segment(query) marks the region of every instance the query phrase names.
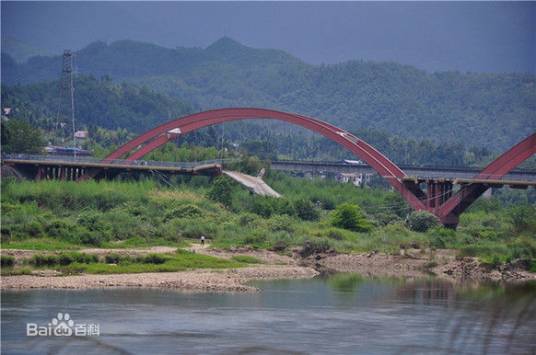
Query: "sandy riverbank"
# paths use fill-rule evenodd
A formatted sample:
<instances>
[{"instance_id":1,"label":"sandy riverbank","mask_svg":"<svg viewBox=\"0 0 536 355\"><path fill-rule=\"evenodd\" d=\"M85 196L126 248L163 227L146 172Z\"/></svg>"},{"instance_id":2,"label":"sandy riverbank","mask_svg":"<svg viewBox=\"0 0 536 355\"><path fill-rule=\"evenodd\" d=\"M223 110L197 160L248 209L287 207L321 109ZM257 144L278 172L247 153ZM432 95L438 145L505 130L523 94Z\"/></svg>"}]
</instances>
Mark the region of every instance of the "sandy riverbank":
<instances>
[{"instance_id":1,"label":"sandy riverbank","mask_svg":"<svg viewBox=\"0 0 536 355\"><path fill-rule=\"evenodd\" d=\"M194 291L229 292L247 292L257 290L247 283L254 280L311 278L323 272L353 272L372 277L398 277L413 278L428 277L432 275L455 282L476 281L497 281L510 282L536 280L536 274L509 265L495 270L482 265L474 258L456 258L456 252L452 250L425 251L419 250L407 250L401 255L392 255L380 253L362 253L342 254L332 253L312 255L306 258L300 257L297 250L287 256L265 250L254 250L243 248L232 250L220 250L194 244L189 249L194 252L228 259L238 255L249 255L261 260L263 264L243 268L219 270L209 270L205 269L177 272L98 275L77 275L61 276L53 272L38 272L34 275L3 276L1 285L3 289L59 288L76 289L114 287L149 287L172 288ZM155 252L166 253L175 252L176 248L162 247L140 249L86 249L82 252L102 255L112 252L133 255ZM11 251L5 250L1 252L20 258L31 256L32 251Z\"/></svg>"},{"instance_id":2,"label":"sandy riverbank","mask_svg":"<svg viewBox=\"0 0 536 355\"><path fill-rule=\"evenodd\" d=\"M3 276L1 285L2 289L22 289L45 288L72 289L80 289L114 287L172 288L193 291L226 292L250 292L258 290L247 283L254 280L311 278L319 274L313 268L293 266L265 265L260 266L221 270L196 270L180 272L152 273L126 274L96 275L54 276L37 276L33 275Z\"/></svg>"}]
</instances>

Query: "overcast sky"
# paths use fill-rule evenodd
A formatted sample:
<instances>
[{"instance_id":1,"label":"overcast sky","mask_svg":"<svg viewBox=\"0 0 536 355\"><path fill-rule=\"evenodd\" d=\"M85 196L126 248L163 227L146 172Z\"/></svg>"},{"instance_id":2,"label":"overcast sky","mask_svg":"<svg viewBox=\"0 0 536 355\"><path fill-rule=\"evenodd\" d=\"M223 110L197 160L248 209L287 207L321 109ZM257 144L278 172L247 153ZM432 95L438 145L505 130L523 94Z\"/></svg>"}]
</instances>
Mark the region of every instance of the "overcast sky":
<instances>
[{"instance_id":1,"label":"overcast sky","mask_svg":"<svg viewBox=\"0 0 536 355\"><path fill-rule=\"evenodd\" d=\"M500 72L536 72L536 2L435 2L431 3L375 2L143 2L1 2L2 38L13 37L37 48L59 53L65 48L78 49L95 40L112 41L122 39L132 39L156 43L167 47L192 46L204 47L225 35L251 47L283 49L310 63L334 63L352 59L392 61L413 65L430 71L441 70Z\"/></svg>"}]
</instances>

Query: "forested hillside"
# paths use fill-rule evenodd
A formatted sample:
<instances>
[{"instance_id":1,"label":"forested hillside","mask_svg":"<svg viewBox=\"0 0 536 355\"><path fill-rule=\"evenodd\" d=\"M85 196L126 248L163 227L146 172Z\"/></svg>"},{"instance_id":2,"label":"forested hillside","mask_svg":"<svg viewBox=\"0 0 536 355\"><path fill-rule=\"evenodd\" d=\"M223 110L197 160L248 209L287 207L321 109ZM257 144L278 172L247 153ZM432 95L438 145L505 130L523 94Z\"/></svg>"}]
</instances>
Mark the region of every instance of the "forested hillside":
<instances>
[{"instance_id":1,"label":"forested hillside","mask_svg":"<svg viewBox=\"0 0 536 355\"><path fill-rule=\"evenodd\" d=\"M107 78L98 79L87 77L76 77L74 81L76 109L75 116L79 127L97 126L109 129L116 129L121 128L139 133L167 120L189 113L192 109L189 105L179 100L155 92L143 87L125 83L118 84ZM46 130L51 129L58 123L58 108L60 96L58 81L48 81L24 86L2 87L2 106L14 108L11 117L24 119ZM59 119L60 122L70 122L66 111L61 111Z\"/></svg>"},{"instance_id":2,"label":"forested hillside","mask_svg":"<svg viewBox=\"0 0 536 355\"><path fill-rule=\"evenodd\" d=\"M206 48L185 48L169 49L150 44L130 41L121 41L108 44L100 42L91 44L75 54L76 70L79 74L90 74L97 77L108 76L115 80L124 80L145 85L157 91L186 102L199 109L233 106L258 106L298 112L326 120L351 130L371 129L418 140L428 139L432 141L484 148L497 152L503 151L536 129L536 76L525 74L478 74L453 72L427 73L412 67L397 64L354 61L333 65L314 66L304 63L282 51L248 48L228 38L223 38ZM29 83L58 78L62 57L35 57L22 64L18 64L4 53L2 59L3 84ZM123 122L130 127L149 127L156 116L140 115ZM169 117L165 109L159 117ZM79 106L80 113L88 108Z\"/></svg>"},{"instance_id":3,"label":"forested hillside","mask_svg":"<svg viewBox=\"0 0 536 355\"><path fill-rule=\"evenodd\" d=\"M196 111L188 104L164 94L159 94L147 88L127 83L118 84L105 77L101 79L83 76L74 78L75 87L76 117L78 129L89 129L91 140L86 142L86 148L91 149L93 153L100 156L113 147L123 143L129 138L166 121ZM220 150L223 144L229 150L236 150L265 159L307 159L336 160L353 158L352 154L330 141L320 136L304 130L282 130L272 123L268 122L250 124L242 122L236 122L217 127L212 127L183 136L175 143L186 144L190 150L193 146L212 147ZM481 165L491 159L492 154L489 150L473 148L454 143L437 144L427 140L419 141L404 138L373 129L364 128L353 131L356 135L372 144L396 162L401 164L457 166L468 165ZM48 141L60 142L62 137L70 136L70 114L64 110L58 111L60 100L58 81L9 87L2 87L2 100L4 107L12 107L8 128L20 121L30 122L33 127L40 128ZM165 159L176 159L176 149L170 149L171 155ZM64 130L58 129L58 122L66 123ZM213 150L213 158L218 155L217 150Z\"/></svg>"}]
</instances>

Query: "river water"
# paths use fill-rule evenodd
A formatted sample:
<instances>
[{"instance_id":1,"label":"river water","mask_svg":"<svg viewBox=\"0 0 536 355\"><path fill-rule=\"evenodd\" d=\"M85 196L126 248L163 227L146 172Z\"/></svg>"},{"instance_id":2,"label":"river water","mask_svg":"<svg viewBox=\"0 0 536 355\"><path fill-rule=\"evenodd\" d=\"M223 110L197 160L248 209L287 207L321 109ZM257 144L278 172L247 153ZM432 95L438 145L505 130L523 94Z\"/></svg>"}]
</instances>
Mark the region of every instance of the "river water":
<instances>
[{"instance_id":1,"label":"river water","mask_svg":"<svg viewBox=\"0 0 536 355\"><path fill-rule=\"evenodd\" d=\"M229 354L329 353L334 354L426 354L449 353L536 354L536 286L457 286L432 279L412 281L406 280L363 278L353 274L341 274L330 277L307 280L272 281L255 283L262 291L254 294L227 294L187 293L171 290L149 289L112 289L73 291L57 290L2 291L2 354L36 354L41 353L80 354L198 354L220 353ZM26 323L48 324L59 312L68 313L75 324L98 324L99 336L26 337Z\"/></svg>"}]
</instances>

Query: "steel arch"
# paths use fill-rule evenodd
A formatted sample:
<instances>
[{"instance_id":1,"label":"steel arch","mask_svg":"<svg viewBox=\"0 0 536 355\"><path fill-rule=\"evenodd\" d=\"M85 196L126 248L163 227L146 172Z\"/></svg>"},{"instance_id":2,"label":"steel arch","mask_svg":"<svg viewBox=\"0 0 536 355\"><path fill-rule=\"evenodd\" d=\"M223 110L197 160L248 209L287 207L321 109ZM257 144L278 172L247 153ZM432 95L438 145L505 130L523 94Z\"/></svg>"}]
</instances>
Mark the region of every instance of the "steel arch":
<instances>
[{"instance_id":1,"label":"steel arch","mask_svg":"<svg viewBox=\"0 0 536 355\"><path fill-rule=\"evenodd\" d=\"M174 137L209 126L238 120L261 119L279 120L303 127L307 129L320 134L344 147L369 165L392 186L397 190L414 210L426 210L435 214L444 225L456 227L458 220L458 216L489 187L484 183L474 183L463 188L440 205L431 207L425 204L428 199L418 185L404 184L403 179L407 175L400 168L372 146L345 130L337 127L326 122L302 115L261 108L225 108L202 112L175 119L156 127L128 142L106 157L104 161L116 159L128 154L127 160L136 160L165 144ZM502 177L536 152L536 132L513 147L491 163L480 173L474 177L477 179L494 179Z\"/></svg>"},{"instance_id":2,"label":"steel arch","mask_svg":"<svg viewBox=\"0 0 536 355\"><path fill-rule=\"evenodd\" d=\"M106 157L105 161L119 158L130 153L126 159L133 160L139 159L145 155L161 146L178 134L184 134L201 128L226 122L251 119L271 119L283 121L300 126L320 134L344 147L349 150L360 159L366 162L393 186L406 200L413 208L419 210L426 209L425 205L400 180L407 175L395 164L373 147L349 132L328 123L307 116L261 108L224 108L197 113L167 122L147 132L128 142Z\"/></svg>"},{"instance_id":3,"label":"steel arch","mask_svg":"<svg viewBox=\"0 0 536 355\"><path fill-rule=\"evenodd\" d=\"M479 174L474 177L476 179L499 179L501 178L524 161L536 153L536 132L521 141L497 158L482 170ZM443 223L447 224L451 221L456 224L459 215L475 200L487 190L490 186L483 184L471 184L462 188L454 195L447 200L438 210L438 215Z\"/></svg>"}]
</instances>

